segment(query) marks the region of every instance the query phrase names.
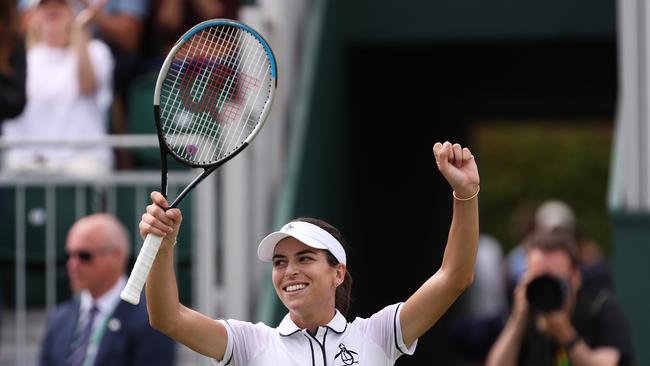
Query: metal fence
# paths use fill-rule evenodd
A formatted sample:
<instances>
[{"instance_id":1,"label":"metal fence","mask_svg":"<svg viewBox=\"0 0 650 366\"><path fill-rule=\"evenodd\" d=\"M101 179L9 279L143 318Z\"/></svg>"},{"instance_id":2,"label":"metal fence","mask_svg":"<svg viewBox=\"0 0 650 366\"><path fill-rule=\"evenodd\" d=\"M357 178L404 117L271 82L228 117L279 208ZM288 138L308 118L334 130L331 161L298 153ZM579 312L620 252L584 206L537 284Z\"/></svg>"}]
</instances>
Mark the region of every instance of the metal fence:
<instances>
[{"instance_id":1,"label":"metal fence","mask_svg":"<svg viewBox=\"0 0 650 366\"><path fill-rule=\"evenodd\" d=\"M160 189L160 171L116 171L108 175L95 177L78 177L50 174L11 175L0 172L0 224L3 240L0 249L2 279L0 283L0 299L4 303L2 333L0 340L0 365L32 365L36 363L38 347L46 313L69 295L65 273L64 251L66 231L76 219L94 212L108 212L117 216L127 227L132 235L132 258L136 257L142 243L137 231L137 223L148 201L149 191ZM176 265L180 280L186 283L181 294L182 299L208 314L215 314L220 291L219 278L205 274L214 274L218 241L215 230L202 230L216 226L217 203L216 205L217 180L208 178L181 204L185 214L192 218L192 225L187 225L182 236L187 242L180 246ZM118 147L154 147L158 145L155 136L109 136L101 141L68 141L42 140L0 141L0 148L21 144L68 144L83 145L100 143ZM169 172L169 193L172 197L181 191L199 172L191 170Z\"/></svg>"}]
</instances>

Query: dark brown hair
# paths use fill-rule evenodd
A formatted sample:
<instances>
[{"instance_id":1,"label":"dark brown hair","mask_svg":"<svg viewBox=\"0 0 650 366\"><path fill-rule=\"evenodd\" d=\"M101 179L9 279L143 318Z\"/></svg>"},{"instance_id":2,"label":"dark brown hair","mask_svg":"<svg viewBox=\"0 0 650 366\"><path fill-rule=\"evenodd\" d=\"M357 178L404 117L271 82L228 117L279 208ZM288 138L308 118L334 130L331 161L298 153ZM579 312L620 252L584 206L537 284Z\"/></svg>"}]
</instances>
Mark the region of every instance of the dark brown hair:
<instances>
[{"instance_id":1,"label":"dark brown hair","mask_svg":"<svg viewBox=\"0 0 650 366\"><path fill-rule=\"evenodd\" d=\"M565 252L569 257L573 266L575 267L579 265L578 253L575 235L567 230L559 229L552 230L538 230L531 233L525 240L525 247L527 252L534 248L539 249L544 252L548 252L557 250Z\"/></svg>"},{"instance_id":2,"label":"dark brown hair","mask_svg":"<svg viewBox=\"0 0 650 366\"><path fill-rule=\"evenodd\" d=\"M346 268L345 276L343 282L337 287L335 297L335 306L343 315L347 315L350 307L351 299L351 293L353 281L349 269ZM308 217L300 217L291 221L300 221L309 223L317 226L331 234L342 246L349 259L349 251L346 243L340 232L337 228L322 220ZM330 251L327 251L327 258L329 266L336 267L339 263L339 262Z\"/></svg>"},{"instance_id":3,"label":"dark brown hair","mask_svg":"<svg viewBox=\"0 0 650 366\"><path fill-rule=\"evenodd\" d=\"M16 0L0 0L0 75L8 76L12 73L11 62L11 56L18 41L18 24L17 20L18 16L16 10Z\"/></svg>"}]
</instances>

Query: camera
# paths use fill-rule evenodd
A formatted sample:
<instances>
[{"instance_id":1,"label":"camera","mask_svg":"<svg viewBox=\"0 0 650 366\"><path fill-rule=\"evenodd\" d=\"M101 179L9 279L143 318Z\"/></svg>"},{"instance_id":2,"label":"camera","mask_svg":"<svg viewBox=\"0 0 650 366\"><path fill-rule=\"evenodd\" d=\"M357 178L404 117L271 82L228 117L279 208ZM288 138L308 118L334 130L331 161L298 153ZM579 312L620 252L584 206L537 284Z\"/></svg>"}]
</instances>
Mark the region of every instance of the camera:
<instances>
[{"instance_id":1,"label":"camera","mask_svg":"<svg viewBox=\"0 0 650 366\"><path fill-rule=\"evenodd\" d=\"M564 302L569 293L569 284L567 280L546 274L537 277L528 283L526 290L526 297L531 308L535 311L543 313L549 312L561 309Z\"/></svg>"}]
</instances>

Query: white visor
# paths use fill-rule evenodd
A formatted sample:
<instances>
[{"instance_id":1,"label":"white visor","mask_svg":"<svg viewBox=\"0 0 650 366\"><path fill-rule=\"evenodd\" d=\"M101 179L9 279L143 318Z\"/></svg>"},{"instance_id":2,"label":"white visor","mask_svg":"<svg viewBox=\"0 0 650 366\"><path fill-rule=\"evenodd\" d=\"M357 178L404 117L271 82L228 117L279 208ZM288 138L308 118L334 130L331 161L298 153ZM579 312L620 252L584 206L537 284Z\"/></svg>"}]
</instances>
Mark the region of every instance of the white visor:
<instances>
[{"instance_id":1,"label":"white visor","mask_svg":"<svg viewBox=\"0 0 650 366\"><path fill-rule=\"evenodd\" d=\"M275 247L281 240L288 237L292 237L298 240L304 244L313 248L327 250L337 259L339 263L346 264L346 254L341 244L329 233L316 225L302 221L293 221L283 226L280 231L273 232L265 237L260 243L258 247L258 255L259 259L265 262L270 262L273 256Z\"/></svg>"}]
</instances>

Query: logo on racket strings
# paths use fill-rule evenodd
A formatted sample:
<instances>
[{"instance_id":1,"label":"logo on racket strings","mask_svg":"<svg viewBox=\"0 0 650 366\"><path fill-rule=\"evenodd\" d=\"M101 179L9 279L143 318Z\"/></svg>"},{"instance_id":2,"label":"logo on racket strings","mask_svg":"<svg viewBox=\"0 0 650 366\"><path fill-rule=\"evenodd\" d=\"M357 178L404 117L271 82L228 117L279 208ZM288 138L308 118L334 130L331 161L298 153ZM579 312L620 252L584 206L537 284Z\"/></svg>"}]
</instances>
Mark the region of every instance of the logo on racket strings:
<instances>
[{"instance_id":1,"label":"logo on racket strings","mask_svg":"<svg viewBox=\"0 0 650 366\"><path fill-rule=\"evenodd\" d=\"M204 119L200 116L207 113L212 121L221 125L234 121L240 114L240 105L243 97L247 96L259 84L257 80L235 69L229 64L233 62L214 62L203 57L194 59L179 67L185 69L179 90L183 91L181 97L181 104L183 109L189 112L200 120Z\"/></svg>"}]
</instances>

